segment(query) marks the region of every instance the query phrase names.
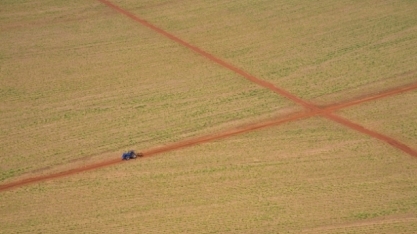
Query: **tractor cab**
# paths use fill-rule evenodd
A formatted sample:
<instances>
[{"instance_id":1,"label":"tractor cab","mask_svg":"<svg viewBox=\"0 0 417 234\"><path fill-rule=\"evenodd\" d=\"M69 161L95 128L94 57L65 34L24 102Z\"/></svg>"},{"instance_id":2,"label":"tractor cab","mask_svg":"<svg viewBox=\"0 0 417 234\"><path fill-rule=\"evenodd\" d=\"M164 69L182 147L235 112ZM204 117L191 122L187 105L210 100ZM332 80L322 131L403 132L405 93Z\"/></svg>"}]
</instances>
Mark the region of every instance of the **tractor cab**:
<instances>
[{"instance_id":1,"label":"tractor cab","mask_svg":"<svg viewBox=\"0 0 417 234\"><path fill-rule=\"evenodd\" d=\"M122 160L136 159L135 158L137 157L134 151L132 150L130 151L124 152L122 155Z\"/></svg>"},{"instance_id":2,"label":"tractor cab","mask_svg":"<svg viewBox=\"0 0 417 234\"><path fill-rule=\"evenodd\" d=\"M144 155L141 153L135 153L135 151L131 150L130 151L124 152L122 155L122 160L126 160L135 159L138 157L142 157Z\"/></svg>"}]
</instances>

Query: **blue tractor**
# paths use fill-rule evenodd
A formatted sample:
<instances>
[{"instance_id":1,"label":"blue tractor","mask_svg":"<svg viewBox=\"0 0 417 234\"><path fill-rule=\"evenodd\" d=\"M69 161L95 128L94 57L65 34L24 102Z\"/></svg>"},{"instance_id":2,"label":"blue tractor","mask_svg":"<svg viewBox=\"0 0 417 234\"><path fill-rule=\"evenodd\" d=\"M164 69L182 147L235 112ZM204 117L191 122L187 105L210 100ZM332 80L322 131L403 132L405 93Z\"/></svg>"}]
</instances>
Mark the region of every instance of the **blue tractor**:
<instances>
[{"instance_id":1,"label":"blue tractor","mask_svg":"<svg viewBox=\"0 0 417 234\"><path fill-rule=\"evenodd\" d=\"M142 157L144 155L141 153L135 153L135 151L133 150L129 150L131 151L124 152L122 155L122 160L126 160L135 159L138 157Z\"/></svg>"}]
</instances>

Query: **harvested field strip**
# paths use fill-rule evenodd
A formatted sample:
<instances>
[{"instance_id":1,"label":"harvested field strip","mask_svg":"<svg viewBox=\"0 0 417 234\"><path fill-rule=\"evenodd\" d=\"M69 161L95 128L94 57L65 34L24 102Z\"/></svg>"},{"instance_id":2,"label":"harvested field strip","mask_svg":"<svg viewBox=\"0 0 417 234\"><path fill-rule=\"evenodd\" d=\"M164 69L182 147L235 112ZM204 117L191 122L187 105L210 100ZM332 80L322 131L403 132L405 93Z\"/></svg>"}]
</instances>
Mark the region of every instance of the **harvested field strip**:
<instances>
[{"instance_id":1,"label":"harvested field strip","mask_svg":"<svg viewBox=\"0 0 417 234\"><path fill-rule=\"evenodd\" d=\"M130 12L121 8L106 0L97 0L134 20L147 27L188 48L216 63L243 76L247 79L259 85L277 93L297 103L310 110L319 110L319 107L300 98L281 88L277 87L271 83L260 79L232 65L193 45L154 25L136 16ZM368 135L387 142L403 151L408 153L413 156L417 155L412 149L397 141L376 132L369 130L365 130L352 122L341 118L337 118L337 116L328 114L330 110L321 112L321 115L329 119L343 124L346 126Z\"/></svg>"},{"instance_id":2,"label":"harvested field strip","mask_svg":"<svg viewBox=\"0 0 417 234\"><path fill-rule=\"evenodd\" d=\"M312 117L314 116L321 115L329 119L386 142L403 151L413 156L417 157L417 151L416 151L396 140L382 134L376 133L341 117L331 114L331 112L355 105L379 99L417 89L417 84L412 84L406 87L402 87L377 94L377 95L365 97L360 99L334 105L319 110L295 114L282 119L266 121L227 131L217 134L209 135L170 144L165 146L152 149L144 150L144 157L149 157L154 155L195 145L229 137L244 133L278 125ZM76 174L82 172L113 165L122 162L120 159L115 159L95 164L92 164L84 167L76 168L70 170L48 175L30 178L2 185L0 185L0 191L3 191L29 184Z\"/></svg>"}]
</instances>

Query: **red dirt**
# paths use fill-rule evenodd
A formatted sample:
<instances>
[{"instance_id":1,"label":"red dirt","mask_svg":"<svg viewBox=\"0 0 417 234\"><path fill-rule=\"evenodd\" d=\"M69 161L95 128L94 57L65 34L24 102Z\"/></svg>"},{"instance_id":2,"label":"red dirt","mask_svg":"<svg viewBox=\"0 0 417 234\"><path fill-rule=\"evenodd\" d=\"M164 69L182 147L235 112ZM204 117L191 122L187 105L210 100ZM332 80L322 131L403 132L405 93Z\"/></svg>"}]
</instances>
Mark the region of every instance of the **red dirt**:
<instances>
[{"instance_id":1,"label":"red dirt","mask_svg":"<svg viewBox=\"0 0 417 234\"><path fill-rule=\"evenodd\" d=\"M157 154L216 140L260 129L278 125L318 115L322 116L330 120L337 122L357 131L361 132L375 138L383 141L399 149L412 156L417 157L417 152L404 144L396 140L366 128L336 115L331 113L334 111L363 103L369 101L375 100L405 92L417 89L417 84L413 84L406 86L394 89L371 96L338 104L331 105L327 107L321 108L311 103L307 102L283 89L279 88L268 82L255 77L244 71L210 54L155 26L106 0L97 0L149 28L190 49L216 63L241 75L247 79L259 85L277 93L307 108L309 111L292 115L283 119L273 120L263 122L245 126L245 127L230 130L222 133L204 136L179 142L156 148L143 151L145 157L153 156ZM53 174L29 178L22 180L0 185L0 191L3 191L29 184L71 175L112 165L123 162L120 158L102 162Z\"/></svg>"}]
</instances>

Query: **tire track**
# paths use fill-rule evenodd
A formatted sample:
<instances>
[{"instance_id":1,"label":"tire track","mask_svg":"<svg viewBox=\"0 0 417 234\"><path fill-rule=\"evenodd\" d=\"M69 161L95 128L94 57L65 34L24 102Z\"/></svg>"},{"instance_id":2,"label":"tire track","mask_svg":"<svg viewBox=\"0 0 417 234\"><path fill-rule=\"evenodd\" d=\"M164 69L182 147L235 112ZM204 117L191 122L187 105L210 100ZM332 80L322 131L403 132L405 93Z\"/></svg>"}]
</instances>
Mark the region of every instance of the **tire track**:
<instances>
[{"instance_id":1,"label":"tire track","mask_svg":"<svg viewBox=\"0 0 417 234\"><path fill-rule=\"evenodd\" d=\"M155 148L142 151L145 157L149 157L166 152L177 150L183 148L194 146L200 144L222 139L245 133L296 121L309 118L314 116L321 115L331 120L350 127L360 132L367 134L373 133L373 131L367 129L362 126L353 123L341 117L335 116L331 112L367 102L392 96L417 89L417 83L408 86L390 90L374 95L355 100L337 104L325 108L307 112L296 113L281 119L265 121L245 126L220 133L203 136L178 142ZM29 178L1 185L0 186L0 192L30 184L72 175L113 165L124 162L118 158L111 160L105 161L83 167L75 168L69 170L48 175ZM381 134L377 133L373 137L377 138L390 144L413 156L417 157L417 152L409 147L393 139Z\"/></svg>"}]
</instances>

